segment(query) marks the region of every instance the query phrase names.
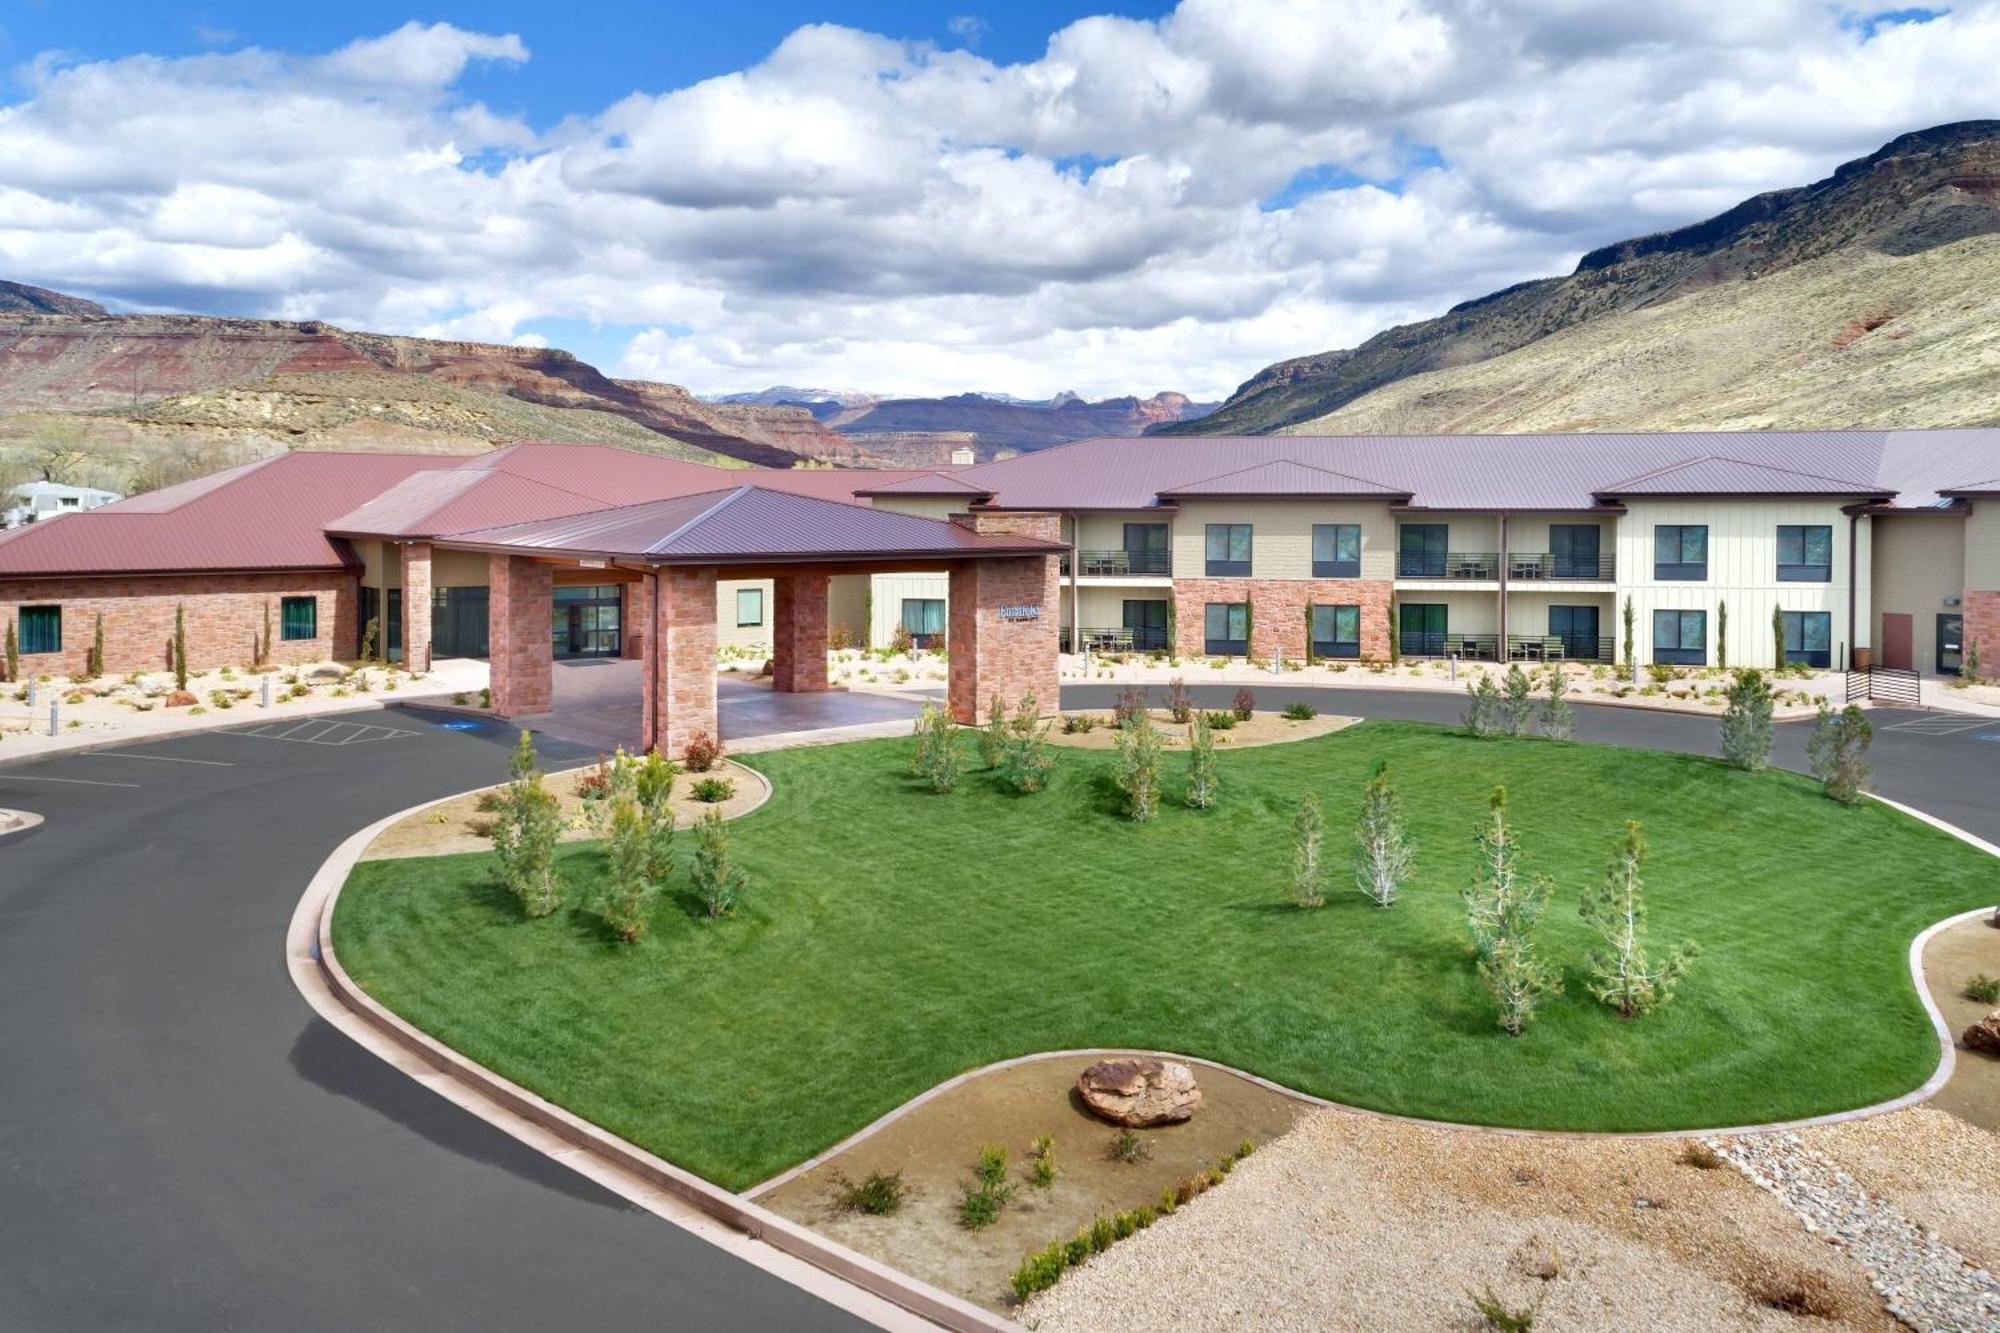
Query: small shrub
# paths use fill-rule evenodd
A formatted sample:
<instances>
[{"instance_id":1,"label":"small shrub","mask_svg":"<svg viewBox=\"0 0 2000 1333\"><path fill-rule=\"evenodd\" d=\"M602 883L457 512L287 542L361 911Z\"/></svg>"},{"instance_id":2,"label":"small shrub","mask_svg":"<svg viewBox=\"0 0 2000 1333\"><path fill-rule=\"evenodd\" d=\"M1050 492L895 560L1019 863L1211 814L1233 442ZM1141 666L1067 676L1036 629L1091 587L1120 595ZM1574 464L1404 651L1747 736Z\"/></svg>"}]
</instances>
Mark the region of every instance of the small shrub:
<instances>
[{"instance_id":1,"label":"small shrub","mask_svg":"<svg viewBox=\"0 0 2000 1333\"><path fill-rule=\"evenodd\" d=\"M1294 702L1286 706L1281 713L1284 718L1291 721L1304 721L1311 720L1317 717L1317 710L1312 704L1301 702Z\"/></svg>"},{"instance_id":2,"label":"small shrub","mask_svg":"<svg viewBox=\"0 0 2000 1333\"><path fill-rule=\"evenodd\" d=\"M1062 729L1065 734L1086 734L1094 730L1099 720L1092 714L1078 714L1065 717Z\"/></svg>"},{"instance_id":3,"label":"small shrub","mask_svg":"<svg viewBox=\"0 0 2000 1333\"><path fill-rule=\"evenodd\" d=\"M1115 725L1121 728L1131 725L1134 720L1145 715L1147 711L1147 697L1144 689L1136 686L1129 686L1121 690L1114 705L1113 718Z\"/></svg>"},{"instance_id":4,"label":"small shrub","mask_svg":"<svg viewBox=\"0 0 2000 1333\"><path fill-rule=\"evenodd\" d=\"M1822 784L1826 795L1843 804L1851 804L1858 800L1867 786L1869 767L1864 757L1872 739L1872 727L1858 706L1851 704L1837 712L1821 699L1813 733L1808 742L1808 758L1812 773Z\"/></svg>"},{"instance_id":5,"label":"small shrub","mask_svg":"<svg viewBox=\"0 0 2000 1333\"><path fill-rule=\"evenodd\" d=\"M490 709L492 705L492 692L490 687L483 687L480 691L480 707Z\"/></svg>"},{"instance_id":6,"label":"small shrub","mask_svg":"<svg viewBox=\"0 0 2000 1333\"><path fill-rule=\"evenodd\" d=\"M513 779L506 791L493 825L492 836L503 879L528 917L541 917L552 913L562 902L562 885L553 868L554 849L563 825L558 800L545 786L530 733L522 731L512 762Z\"/></svg>"},{"instance_id":7,"label":"small shrub","mask_svg":"<svg viewBox=\"0 0 2000 1333\"><path fill-rule=\"evenodd\" d=\"M732 779L712 777L697 780L690 789L691 796L697 801L708 804L718 804L732 798L735 794L735 785Z\"/></svg>"},{"instance_id":8,"label":"small shrub","mask_svg":"<svg viewBox=\"0 0 2000 1333\"><path fill-rule=\"evenodd\" d=\"M1477 682L1467 684L1467 707L1462 719L1465 730L1474 737L1486 738L1498 735L1502 727L1501 714L1502 704L1500 692L1490 674L1482 673Z\"/></svg>"},{"instance_id":9,"label":"small shrub","mask_svg":"<svg viewBox=\"0 0 2000 1333\"><path fill-rule=\"evenodd\" d=\"M962 766L957 730L948 712L927 700L915 723L916 743L912 751L911 773L926 780L935 794L946 794L955 788Z\"/></svg>"},{"instance_id":10,"label":"small shrub","mask_svg":"<svg viewBox=\"0 0 2000 1333\"><path fill-rule=\"evenodd\" d=\"M465 706L469 701L469 695L464 692L455 692L452 696L452 703L456 706Z\"/></svg>"},{"instance_id":11,"label":"small shrub","mask_svg":"<svg viewBox=\"0 0 2000 1333\"><path fill-rule=\"evenodd\" d=\"M1135 821L1148 821L1154 816L1158 803L1160 738L1148 715L1142 711L1123 726L1118 735L1118 763L1116 783L1125 796L1126 814Z\"/></svg>"},{"instance_id":12,"label":"small shrub","mask_svg":"<svg viewBox=\"0 0 2000 1333\"><path fill-rule=\"evenodd\" d=\"M1054 1152L1055 1141L1052 1135L1043 1135L1034 1140L1028 1165L1029 1181L1035 1188L1044 1189L1052 1185L1057 1177L1058 1173Z\"/></svg>"},{"instance_id":13,"label":"small shrub","mask_svg":"<svg viewBox=\"0 0 2000 1333\"><path fill-rule=\"evenodd\" d=\"M1721 724L1721 747L1725 761L1735 768L1755 773L1766 766L1773 741L1772 717L1774 704L1772 692L1762 672L1752 668L1737 670L1726 695L1727 701Z\"/></svg>"},{"instance_id":14,"label":"small shrub","mask_svg":"<svg viewBox=\"0 0 2000 1333\"><path fill-rule=\"evenodd\" d=\"M1008 733L1008 721L1005 707L1000 696L996 693L991 697L987 723L978 736L978 747L982 767L987 770L997 769L1001 762Z\"/></svg>"},{"instance_id":15,"label":"small shrub","mask_svg":"<svg viewBox=\"0 0 2000 1333\"><path fill-rule=\"evenodd\" d=\"M1289 883L1291 899L1301 908L1318 908L1325 903L1326 870L1323 852L1323 822L1318 794L1309 790L1301 800L1295 816L1293 828L1293 852Z\"/></svg>"},{"instance_id":16,"label":"small shrub","mask_svg":"<svg viewBox=\"0 0 2000 1333\"><path fill-rule=\"evenodd\" d=\"M1189 728L1189 757L1186 778L1186 799L1189 806L1196 809L1208 809L1213 807L1219 797L1219 778L1215 757L1213 730L1205 716L1196 716Z\"/></svg>"},{"instance_id":17,"label":"small shrub","mask_svg":"<svg viewBox=\"0 0 2000 1333\"><path fill-rule=\"evenodd\" d=\"M1489 1286L1480 1292L1467 1292L1472 1305L1487 1327L1502 1333L1526 1333L1533 1328L1539 1302L1517 1308L1509 1305Z\"/></svg>"},{"instance_id":18,"label":"small shrub","mask_svg":"<svg viewBox=\"0 0 2000 1333\"><path fill-rule=\"evenodd\" d=\"M1255 695L1251 690L1244 688L1238 690L1233 698L1231 711L1236 720L1248 722L1255 712Z\"/></svg>"},{"instance_id":19,"label":"small shrub","mask_svg":"<svg viewBox=\"0 0 2000 1333\"><path fill-rule=\"evenodd\" d=\"M234 706L234 699L228 690L218 688L210 691L210 701L213 706L219 709L228 709Z\"/></svg>"},{"instance_id":20,"label":"small shrub","mask_svg":"<svg viewBox=\"0 0 2000 1333\"><path fill-rule=\"evenodd\" d=\"M1570 738L1574 723L1574 710L1568 701L1569 681L1564 669L1560 663L1547 667L1546 693L1539 711L1539 726L1543 735L1554 740L1565 741Z\"/></svg>"},{"instance_id":21,"label":"small shrub","mask_svg":"<svg viewBox=\"0 0 2000 1333\"><path fill-rule=\"evenodd\" d=\"M1111 1139L1108 1154L1111 1159L1122 1164L1137 1164L1151 1157L1150 1142L1129 1128L1119 1130Z\"/></svg>"},{"instance_id":22,"label":"small shrub","mask_svg":"<svg viewBox=\"0 0 2000 1333\"><path fill-rule=\"evenodd\" d=\"M1526 734L1534 712L1533 686L1531 679L1518 663L1510 663L1502 684L1503 702L1500 717L1501 726L1507 735L1517 737Z\"/></svg>"},{"instance_id":23,"label":"small shrub","mask_svg":"<svg viewBox=\"0 0 2000 1333\"><path fill-rule=\"evenodd\" d=\"M1980 974L1972 977L1966 982L1962 992L1965 998L1983 1004L2000 1004L2000 978Z\"/></svg>"},{"instance_id":24,"label":"small shrub","mask_svg":"<svg viewBox=\"0 0 2000 1333\"><path fill-rule=\"evenodd\" d=\"M989 1144L982 1147L975 1169L976 1177L982 1186L996 1187L1002 1185L1006 1179L1010 1151L1002 1145Z\"/></svg>"},{"instance_id":25,"label":"small shrub","mask_svg":"<svg viewBox=\"0 0 2000 1333\"><path fill-rule=\"evenodd\" d=\"M1191 720L1194 712L1193 697L1184 679L1177 675L1169 680L1168 708L1173 721L1185 725Z\"/></svg>"},{"instance_id":26,"label":"small shrub","mask_svg":"<svg viewBox=\"0 0 2000 1333\"><path fill-rule=\"evenodd\" d=\"M998 737L998 778L1017 793L1028 794L1043 790L1055 766L1055 757L1045 742L1050 725L1039 723L1039 703L1033 690L1029 690L1021 697L1015 716Z\"/></svg>"},{"instance_id":27,"label":"small shrub","mask_svg":"<svg viewBox=\"0 0 2000 1333\"><path fill-rule=\"evenodd\" d=\"M1696 1140L1688 1143L1684 1148L1680 1156L1680 1162L1697 1169L1706 1170L1718 1169L1726 1163L1722 1155L1706 1144Z\"/></svg>"},{"instance_id":28,"label":"small shrub","mask_svg":"<svg viewBox=\"0 0 2000 1333\"><path fill-rule=\"evenodd\" d=\"M914 638L911 631L905 626L898 624L892 632L886 652L888 656L907 656L914 651Z\"/></svg>"},{"instance_id":29,"label":"small shrub","mask_svg":"<svg viewBox=\"0 0 2000 1333\"><path fill-rule=\"evenodd\" d=\"M969 1230L980 1230L996 1221L1005 1202L1005 1198L991 1190L981 1188L966 1190L961 1201L959 1219L962 1226Z\"/></svg>"},{"instance_id":30,"label":"small shrub","mask_svg":"<svg viewBox=\"0 0 2000 1333\"><path fill-rule=\"evenodd\" d=\"M1091 1248L1094 1253L1101 1252L1108 1249L1118 1238L1116 1227L1111 1218L1100 1215L1089 1225L1089 1236Z\"/></svg>"},{"instance_id":31,"label":"small shrub","mask_svg":"<svg viewBox=\"0 0 2000 1333\"><path fill-rule=\"evenodd\" d=\"M689 740L683 750L682 766L685 771L693 773L704 773L709 771L722 759L724 751L722 743L704 730L696 732Z\"/></svg>"},{"instance_id":32,"label":"small shrub","mask_svg":"<svg viewBox=\"0 0 2000 1333\"><path fill-rule=\"evenodd\" d=\"M693 888L712 919L731 914L740 901L746 884L745 875L730 860L726 827L718 810L711 808L697 824L697 845L690 871Z\"/></svg>"},{"instance_id":33,"label":"small shrub","mask_svg":"<svg viewBox=\"0 0 2000 1333\"><path fill-rule=\"evenodd\" d=\"M1212 730L1223 731L1233 730L1238 725L1238 720L1234 712L1224 711L1212 711L1204 713L1203 720Z\"/></svg>"},{"instance_id":34,"label":"small shrub","mask_svg":"<svg viewBox=\"0 0 2000 1333\"><path fill-rule=\"evenodd\" d=\"M873 1216L888 1216L898 1211L907 1197L908 1189L900 1171L892 1173L873 1172L857 1184L837 1172L830 1177L834 1190L836 1207L842 1212L858 1212Z\"/></svg>"}]
</instances>

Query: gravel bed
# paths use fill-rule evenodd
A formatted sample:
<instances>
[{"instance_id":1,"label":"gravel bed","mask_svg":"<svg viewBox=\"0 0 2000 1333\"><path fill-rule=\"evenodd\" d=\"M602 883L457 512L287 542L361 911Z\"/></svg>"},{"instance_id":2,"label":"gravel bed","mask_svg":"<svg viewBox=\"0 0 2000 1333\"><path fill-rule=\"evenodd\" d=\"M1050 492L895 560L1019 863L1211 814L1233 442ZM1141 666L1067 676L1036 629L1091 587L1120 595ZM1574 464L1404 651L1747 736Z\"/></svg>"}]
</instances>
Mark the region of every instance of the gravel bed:
<instances>
[{"instance_id":1,"label":"gravel bed","mask_svg":"<svg viewBox=\"0 0 2000 1333\"><path fill-rule=\"evenodd\" d=\"M1865 1270L1890 1313L1914 1329L1972 1333L2000 1330L2000 1282L1884 1197L1872 1192L1795 1132L1710 1140L1710 1145L1759 1186L1773 1193L1812 1233L1847 1251Z\"/></svg>"}]
</instances>

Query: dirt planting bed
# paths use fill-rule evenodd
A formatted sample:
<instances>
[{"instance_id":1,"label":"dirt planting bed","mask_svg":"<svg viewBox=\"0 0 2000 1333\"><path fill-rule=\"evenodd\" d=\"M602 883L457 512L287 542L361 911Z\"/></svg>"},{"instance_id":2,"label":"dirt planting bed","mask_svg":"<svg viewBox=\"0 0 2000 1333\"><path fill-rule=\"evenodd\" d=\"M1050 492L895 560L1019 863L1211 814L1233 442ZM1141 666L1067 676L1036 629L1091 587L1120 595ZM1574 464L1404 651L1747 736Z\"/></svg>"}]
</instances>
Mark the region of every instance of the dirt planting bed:
<instances>
[{"instance_id":1,"label":"dirt planting bed","mask_svg":"<svg viewBox=\"0 0 2000 1333\"><path fill-rule=\"evenodd\" d=\"M1323 713L1309 719L1293 720L1277 712L1257 711L1228 730L1214 729L1213 736L1218 749L1241 749L1314 738L1342 730L1360 720L1356 717ZM1065 731L1063 722L1055 723L1047 738L1053 743L1085 749L1112 750L1116 745L1117 730L1111 712L1099 710L1070 710L1063 718L1088 717L1094 723L1089 731ZM1162 750L1185 750L1189 747L1188 724L1175 721L1167 709L1150 709L1147 713L1161 733Z\"/></svg>"}]
</instances>

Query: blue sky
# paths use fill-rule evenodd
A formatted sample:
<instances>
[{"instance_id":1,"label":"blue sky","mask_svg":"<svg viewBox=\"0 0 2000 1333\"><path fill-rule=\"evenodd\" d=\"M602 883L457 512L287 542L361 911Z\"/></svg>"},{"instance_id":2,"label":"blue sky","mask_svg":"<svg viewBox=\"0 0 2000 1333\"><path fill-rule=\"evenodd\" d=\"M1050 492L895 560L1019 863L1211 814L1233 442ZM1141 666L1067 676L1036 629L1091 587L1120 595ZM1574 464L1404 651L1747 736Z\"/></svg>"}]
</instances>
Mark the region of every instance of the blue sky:
<instances>
[{"instance_id":1,"label":"blue sky","mask_svg":"<svg viewBox=\"0 0 2000 1333\"><path fill-rule=\"evenodd\" d=\"M896 393L1225 393L1269 361L1336 348L1515 282L1564 270L1589 248L1708 217L1755 193L1814 180L1904 131L1999 113L2000 0L1921 8L1846 0L1509 0L1181 0L1176 4L945 4L780 0L754 5L634 4L174 4L0 0L0 276L91 296L115 307L329 321L382 332L564 346L609 372L719 392L784 383Z\"/></svg>"}]
</instances>

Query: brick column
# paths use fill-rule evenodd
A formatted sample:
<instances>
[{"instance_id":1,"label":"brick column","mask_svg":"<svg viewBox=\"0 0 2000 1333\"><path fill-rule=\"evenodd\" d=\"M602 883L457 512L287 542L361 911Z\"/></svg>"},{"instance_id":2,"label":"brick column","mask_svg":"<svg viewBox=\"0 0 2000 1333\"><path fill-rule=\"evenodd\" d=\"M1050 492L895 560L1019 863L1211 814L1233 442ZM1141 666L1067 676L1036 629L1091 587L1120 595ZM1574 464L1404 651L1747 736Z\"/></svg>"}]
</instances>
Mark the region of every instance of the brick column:
<instances>
[{"instance_id":1,"label":"brick column","mask_svg":"<svg viewBox=\"0 0 2000 1333\"><path fill-rule=\"evenodd\" d=\"M399 545L401 581L403 592L403 661L406 669L416 673L429 672L432 662L432 549L429 543L413 542Z\"/></svg>"},{"instance_id":2,"label":"brick column","mask_svg":"<svg viewBox=\"0 0 2000 1333\"><path fill-rule=\"evenodd\" d=\"M2000 674L2000 590L1981 590L1967 589L1963 592L1961 605L1963 645L1969 651L1976 644L1980 676L1989 678Z\"/></svg>"},{"instance_id":3,"label":"brick column","mask_svg":"<svg viewBox=\"0 0 2000 1333\"><path fill-rule=\"evenodd\" d=\"M775 690L794 692L825 691L829 686L827 670L827 641L828 575L782 575L774 580L772 631L773 635L773 686Z\"/></svg>"},{"instance_id":4,"label":"brick column","mask_svg":"<svg viewBox=\"0 0 2000 1333\"><path fill-rule=\"evenodd\" d=\"M645 581L633 581L620 584L621 655L627 659L644 657L644 642L649 630L649 598Z\"/></svg>"},{"instance_id":5,"label":"brick column","mask_svg":"<svg viewBox=\"0 0 2000 1333\"><path fill-rule=\"evenodd\" d=\"M950 572L948 616L949 675L948 696L951 714L962 723L977 723L996 693L1010 711L1028 690L1034 691L1041 714L1059 710L1059 561L1054 553L1045 556L1001 557L961 561ZM980 532L1030 536L1059 541L1060 517L1046 513L954 515L952 520Z\"/></svg>"},{"instance_id":6,"label":"brick column","mask_svg":"<svg viewBox=\"0 0 2000 1333\"><path fill-rule=\"evenodd\" d=\"M502 716L543 713L552 708L552 567L523 557L489 555L489 660L493 710ZM409 619L406 593L405 617Z\"/></svg>"},{"instance_id":7,"label":"brick column","mask_svg":"<svg viewBox=\"0 0 2000 1333\"><path fill-rule=\"evenodd\" d=\"M643 693L642 749L658 749L669 758L677 758L697 731L719 737L716 679L716 578L714 568L667 567L648 577L652 642L646 647Z\"/></svg>"}]
</instances>

